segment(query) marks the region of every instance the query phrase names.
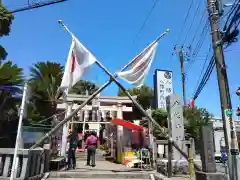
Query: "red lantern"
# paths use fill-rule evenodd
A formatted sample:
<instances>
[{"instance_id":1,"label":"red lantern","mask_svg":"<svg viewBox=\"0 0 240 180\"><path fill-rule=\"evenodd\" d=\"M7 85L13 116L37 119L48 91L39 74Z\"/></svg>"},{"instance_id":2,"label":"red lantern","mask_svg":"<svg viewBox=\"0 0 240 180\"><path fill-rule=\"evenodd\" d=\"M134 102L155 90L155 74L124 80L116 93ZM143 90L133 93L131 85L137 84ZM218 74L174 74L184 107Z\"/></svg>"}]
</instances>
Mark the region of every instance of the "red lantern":
<instances>
[{"instance_id":1,"label":"red lantern","mask_svg":"<svg viewBox=\"0 0 240 180\"><path fill-rule=\"evenodd\" d=\"M236 92L236 95L239 96L240 96L240 88L239 86Z\"/></svg>"},{"instance_id":2,"label":"red lantern","mask_svg":"<svg viewBox=\"0 0 240 180\"><path fill-rule=\"evenodd\" d=\"M240 116L240 107L238 107L236 111L236 115L239 116Z\"/></svg>"}]
</instances>

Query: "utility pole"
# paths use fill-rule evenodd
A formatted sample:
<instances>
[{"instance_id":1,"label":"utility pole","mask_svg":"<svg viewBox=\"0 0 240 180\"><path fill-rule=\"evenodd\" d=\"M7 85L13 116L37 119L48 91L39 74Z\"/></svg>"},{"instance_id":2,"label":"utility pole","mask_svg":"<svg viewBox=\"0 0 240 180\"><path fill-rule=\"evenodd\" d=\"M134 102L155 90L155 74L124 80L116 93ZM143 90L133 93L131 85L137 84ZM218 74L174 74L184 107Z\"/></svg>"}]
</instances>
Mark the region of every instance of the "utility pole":
<instances>
[{"instance_id":1,"label":"utility pole","mask_svg":"<svg viewBox=\"0 0 240 180\"><path fill-rule=\"evenodd\" d=\"M229 88L227 75L225 62L224 59L223 50L220 33L219 20L220 22L219 16L219 12L217 8L217 1L215 0L207 0L207 6L211 28L212 39L212 43L213 47L217 73L218 81L220 96L222 116L224 132L225 144L228 151L228 158L229 176L230 180L238 180L238 165L237 161L239 153L236 135L234 122L232 118L232 108L230 96L229 92ZM230 146L230 151L229 149Z\"/></svg>"},{"instance_id":2,"label":"utility pole","mask_svg":"<svg viewBox=\"0 0 240 180\"><path fill-rule=\"evenodd\" d=\"M174 53L176 53L178 55L180 63L181 74L182 84L182 89L183 97L184 107L188 106L187 105L186 90L185 74L185 70L184 65L185 59L183 50L183 46L181 46L178 50L175 45L174 49Z\"/></svg>"},{"instance_id":3,"label":"utility pole","mask_svg":"<svg viewBox=\"0 0 240 180\"><path fill-rule=\"evenodd\" d=\"M184 65L184 61L183 50L181 46L179 53L180 66L181 70L182 86L183 99L184 103L184 107L188 106L187 105L186 94L186 87L185 78Z\"/></svg>"}]
</instances>

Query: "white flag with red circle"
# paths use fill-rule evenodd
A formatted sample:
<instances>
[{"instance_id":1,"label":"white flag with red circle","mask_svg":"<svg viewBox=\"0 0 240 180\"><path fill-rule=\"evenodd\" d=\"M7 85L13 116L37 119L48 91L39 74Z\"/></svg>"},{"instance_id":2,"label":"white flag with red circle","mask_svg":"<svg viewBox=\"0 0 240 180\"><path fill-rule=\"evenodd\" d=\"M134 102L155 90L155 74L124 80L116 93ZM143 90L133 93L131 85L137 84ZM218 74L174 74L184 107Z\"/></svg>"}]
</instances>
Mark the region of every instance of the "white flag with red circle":
<instances>
[{"instance_id":1,"label":"white flag with red circle","mask_svg":"<svg viewBox=\"0 0 240 180\"><path fill-rule=\"evenodd\" d=\"M59 86L63 89L69 89L75 85L79 80L81 80L85 73L88 71L92 64L93 64L96 62L96 58L95 57L88 49L83 46L77 38L73 36L72 38L72 42L69 53L68 58L66 63L65 68L64 74L62 79L61 86Z\"/></svg>"}]
</instances>

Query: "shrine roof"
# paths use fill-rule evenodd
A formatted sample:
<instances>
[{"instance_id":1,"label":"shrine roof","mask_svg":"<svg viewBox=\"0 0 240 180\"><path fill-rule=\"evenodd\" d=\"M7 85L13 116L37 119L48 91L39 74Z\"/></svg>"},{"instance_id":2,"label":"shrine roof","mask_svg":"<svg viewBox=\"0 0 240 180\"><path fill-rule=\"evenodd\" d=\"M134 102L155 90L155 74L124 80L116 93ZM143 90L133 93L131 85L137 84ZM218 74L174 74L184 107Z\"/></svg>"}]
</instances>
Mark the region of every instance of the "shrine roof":
<instances>
[{"instance_id":1,"label":"shrine roof","mask_svg":"<svg viewBox=\"0 0 240 180\"><path fill-rule=\"evenodd\" d=\"M112 104L112 105L120 103L125 104L132 104L132 102L128 97L120 96L98 96L100 97L93 99L96 100L101 103L106 104L104 103L108 104ZM85 95L69 94L67 97L68 102L82 102L86 100L89 96ZM132 96L133 99L135 99L138 97L136 96ZM59 100L63 100L62 98Z\"/></svg>"}]
</instances>

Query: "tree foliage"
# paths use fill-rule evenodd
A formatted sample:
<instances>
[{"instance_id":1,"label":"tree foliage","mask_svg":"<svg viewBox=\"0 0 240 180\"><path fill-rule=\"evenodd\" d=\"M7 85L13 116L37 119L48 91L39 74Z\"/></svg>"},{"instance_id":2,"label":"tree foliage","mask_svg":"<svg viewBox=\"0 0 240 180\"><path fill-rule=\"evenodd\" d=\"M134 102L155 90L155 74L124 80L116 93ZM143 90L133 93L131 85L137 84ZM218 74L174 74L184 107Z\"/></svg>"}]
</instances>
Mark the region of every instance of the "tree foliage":
<instances>
[{"instance_id":1,"label":"tree foliage","mask_svg":"<svg viewBox=\"0 0 240 180\"><path fill-rule=\"evenodd\" d=\"M56 112L56 105L57 107L56 98L57 92L62 80L63 72L64 67L61 64L53 62L48 61L46 62L39 62L33 65L30 70L30 84L32 100L35 106L37 112L44 116L48 117L52 115Z\"/></svg>"},{"instance_id":2,"label":"tree foliage","mask_svg":"<svg viewBox=\"0 0 240 180\"><path fill-rule=\"evenodd\" d=\"M199 131L201 127L209 125L210 122L212 118L212 116L207 110L203 108L199 108L195 107L193 111L191 108L185 108L184 111L183 116L184 114L184 121L186 132L188 137L192 137L198 140L200 135L199 132Z\"/></svg>"},{"instance_id":3,"label":"tree foliage","mask_svg":"<svg viewBox=\"0 0 240 180\"><path fill-rule=\"evenodd\" d=\"M0 37L6 36L9 35L12 22L14 20L14 16L3 6L0 3ZM0 60L5 60L7 56L7 53L3 46L0 45Z\"/></svg>"},{"instance_id":4,"label":"tree foliage","mask_svg":"<svg viewBox=\"0 0 240 180\"><path fill-rule=\"evenodd\" d=\"M166 110L162 109L152 109L152 117L162 128L163 126L164 132L162 133L156 124L153 124L153 133L154 137L156 137L158 139L165 139L164 135L162 134L167 132L167 127L168 127L167 123L167 119L168 113L167 114ZM147 128L148 128L148 120L144 120L146 121L143 121L142 125Z\"/></svg>"},{"instance_id":5,"label":"tree foliage","mask_svg":"<svg viewBox=\"0 0 240 180\"><path fill-rule=\"evenodd\" d=\"M18 87L21 86L23 82L23 69L18 67L15 63L14 65L11 61L9 61L1 64L0 65L0 91L5 91L9 92L13 95L17 93L21 92L21 88Z\"/></svg>"},{"instance_id":6,"label":"tree foliage","mask_svg":"<svg viewBox=\"0 0 240 180\"><path fill-rule=\"evenodd\" d=\"M136 95L137 96L137 100L140 105L145 109L147 109L151 107L153 96L153 89L145 85L144 85L140 88L134 88L126 90L132 95ZM118 92L118 96L126 96L124 92L120 90Z\"/></svg>"},{"instance_id":7,"label":"tree foliage","mask_svg":"<svg viewBox=\"0 0 240 180\"><path fill-rule=\"evenodd\" d=\"M16 65L14 64L10 61L3 63L0 64L0 137L1 143L0 141L0 146L1 148L3 144L5 148L8 147L12 147L12 146L15 142L15 138L18 119L18 113L19 107L21 100L21 98L19 98L19 93L21 93L21 89L20 86L22 85L23 81L23 70Z\"/></svg>"},{"instance_id":8,"label":"tree foliage","mask_svg":"<svg viewBox=\"0 0 240 180\"><path fill-rule=\"evenodd\" d=\"M10 61L0 64L0 109L1 115L2 117L4 113L6 110L6 114L9 109L15 109L15 107L14 101L15 103L14 97L21 93L21 89L20 86L22 85L23 81L23 70L16 65L14 64Z\"/></svg>"},{"instance_id":9,"label":"tree foliage","mask_svg":"<svg viewBox=\"0 0 240 180\"><path fill-rule=\"evenodd\" d=\"M77 84L76 82L76 86L75 84L74 87L70 90L70 94L71 93L82 95L86 95L87 92L90 96L92 94L97 90L98 90L99 87L95 84L89 81L84 80L80 80Z\"/></svg>"}]
</instances>

